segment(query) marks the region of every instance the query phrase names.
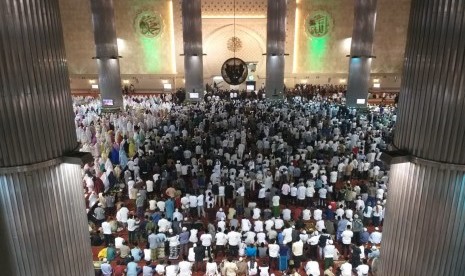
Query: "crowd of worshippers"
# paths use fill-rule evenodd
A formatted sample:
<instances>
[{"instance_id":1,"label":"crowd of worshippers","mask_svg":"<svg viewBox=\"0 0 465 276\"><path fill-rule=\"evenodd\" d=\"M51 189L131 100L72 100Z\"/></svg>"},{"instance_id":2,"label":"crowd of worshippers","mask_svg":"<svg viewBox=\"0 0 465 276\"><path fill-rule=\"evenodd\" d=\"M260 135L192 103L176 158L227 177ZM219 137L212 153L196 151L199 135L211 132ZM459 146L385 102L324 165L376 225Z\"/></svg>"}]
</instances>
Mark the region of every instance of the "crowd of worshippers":
<instances>
[{"instance_id":1,"label":"crowd of worshippers","mask_svg":"<svg viewBox=\"0 0 465 276\"><path fill-rule=\"evenodd\" d=\"M291 275L339 275L368 275L370 269L375 270L382 234L380 230L384 219L388 182L387 169L380 161L381 150L389 144L395 120L395 108L377 107L364 114L327 101L268 102L264 101L211 101L188 105L174 105L153 97L126 96L126 111L119 114L99 114L96 101L81 102L75 106L77 135L83 151L91 151L96 162L84 166L83 183L85 190L92 245L105 245L98 255L103 275L148 275L191 275L193 271L201 271L207 275L270 275L274 271L285 271Z\"/></svg>"}]
</instances>

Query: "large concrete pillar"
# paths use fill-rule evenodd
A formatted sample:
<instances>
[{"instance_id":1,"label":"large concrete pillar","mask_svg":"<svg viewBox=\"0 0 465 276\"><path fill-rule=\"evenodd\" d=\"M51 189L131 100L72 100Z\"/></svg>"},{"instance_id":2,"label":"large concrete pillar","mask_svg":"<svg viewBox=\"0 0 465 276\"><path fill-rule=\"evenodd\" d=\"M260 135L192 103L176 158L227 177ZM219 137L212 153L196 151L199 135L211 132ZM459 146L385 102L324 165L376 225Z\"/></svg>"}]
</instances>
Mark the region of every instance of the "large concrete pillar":
<instances>
[{"instance_id":1,"label":"large concrete pillar","mask_svg":"<svg viewBox=\"0 0 465 276\"><path fill-rule=\"evenodd\" d=\"M377 0L354 0L354 22L349 65L349 70L348 87L346 97L346 103L348 107L363 108L367 106L368 91L370 87L370 81L371 65L373 53L373 41L375 29L377 8Z\"/></svg>"},{"instance_id":2,"label":"large concrete pillar","mask_svg":"<svg viewBox=\"0 0 465 276\"><path fill-rule=\"evenodd\" d=\"M27 1L11 0L2 0L0 4L0 173L0 247L2 258L0 258L0 274L16 276L31 275L93 275L92 259L79 165L63 164L65 153L73 151L77 145L73 119L68 72L67 70L58 0L31 0Z\"/></svg>"},{"instance_id":3,"label":"large concrete pillar","mask_svg":"<svg viewBox=\"0 0 465 276\"><path fill-rule=\"evenodd\" d=\"M463 275L465 268L465 201L465 41L465 0L412 0L404 68L399 104L398 122L395 130L394 145L412 155L412 162L396 164L391 167L391 179L389 184L387 210L382 240L380 275Z\"/></svg>"},{"instance_id":4,"label":"large concrete pillar","mask_svg":"<svg viewBox=\"0 0 465 276\"><path fill-rule=\"evenodd\" d=\"M287 8L287 0L268 0L267 17L267 42L266 65L266 99L282 99L284 95L283 91L284 85L285 55L286 20Z\"/></svg>"},{"instance_id":5,"label":"large concrete pillar","mask_svg":"<svg viewBox=\"0 0 465 276\"><path fill-rule=\"evenodd\" d=\"M117 111L123 108L123 102L121 81L117 40L114 11L114 0L91 0L91 7L95 46L96 46L96 54L95 58L98 66L99 82L98 84L101 96L103 110L108 111Z\"/></svg>"},{"instance_id":6,"label":"large concrete pillar","mask_svg":"<svg viewBox=\"0 0 465 276\"><path fill-rule=\"evenodd\" d=\"M182 0L182 15L184 50L184 65L185 79L186 99L193 101L198 101L203 99L204 86L203 81L203 58L202 35L201 1L202 0ZM199 98L193 98L194 93Z\"/></svg>"}]
</instances>

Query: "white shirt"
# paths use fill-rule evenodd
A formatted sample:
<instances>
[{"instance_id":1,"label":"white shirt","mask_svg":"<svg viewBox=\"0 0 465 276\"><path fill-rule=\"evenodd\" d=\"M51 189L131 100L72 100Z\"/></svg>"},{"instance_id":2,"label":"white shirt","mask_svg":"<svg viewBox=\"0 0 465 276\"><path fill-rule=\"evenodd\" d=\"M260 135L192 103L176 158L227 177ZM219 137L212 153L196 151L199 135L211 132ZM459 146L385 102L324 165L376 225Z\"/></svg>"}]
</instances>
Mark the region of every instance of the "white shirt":
<instances>
[{"instance_id":1,"label":"white shirt","mask_svg":"<svg viewBox=\"0 0 465 276\"><path fill-rule=\"evenodd\" d=\"M234 246L240 245L239 244L241 240L241 236L240 233L235 231L232 231L227 234L228 240L229 245Z\"/></svg>"},{"instance_id":2,"label":"white shirt","mask_svg":"<svg viewBox=\"0 0 465 276\"><path fill-rule=\"evenodd\" d=\"M254 208L253 210L253 214L252 218L255 220L259 219L260 218L261 210L260 208Z\"/></svg>"},{"instance_id":3,"label":"white shirt","mask_svg":"<svg viewBox=\"0 0 465 276\"><path fill-rule=\"evenodd\" d=\"M362 265L357 266L356 271L357 269L357 275L360 276L367 276L369 272L369 266L365 264L360 264Z\"/></svg>"},{"instance_id":4,"label":"white shirt","mask_svg":"<svg viewBox=\"0 0 465 276\"><path fill-rule=\"evenodd\" d=\"M120 237L116 237L115 240L115 248L120 249L123 243L124 239Z\"/></svg>"},{"instance_id":5,"label":"white shirt","mask_svg":"<svg viewBox=\"0 0 465 276\"><path fill-rule=\"evenodd\" d=\"M276 219L275 219L274 223L276 231L277 230L283 229L282 228L284 225L284 221L280 218Z\"/></svg>"},{"instance_id":6,"label":"white shirt","mask_svg":"<svg viewBox=\"0 0 465 276\"><path fill-rule=\"evenodd\" d=\"M205 195L201 194L197 196L197 206L201 207L204 206L204 196Z\"/></svg>"},{"instance_id":7,"label":"white shirt","mask_svg":"<svg viewBox=\"0 0 465 276\"><path fill-rule=\"evenodd\" d=\"M156 203L157 203L156 201L152 199L153 200L149 200L149 210L154 211L156 208Z\"/></svg>"},{"instance_id":8,"label":"white shirt","mask_svg":"<svg viewBox=\"0 0 465 276\"><path fill-rule=\"evenodd\" d=\"M258 232L257 235L257 244L266 243L266 234L263 232Z\"/></svg>"},{"instance_id":9,"label":"white shirt","mask_svg":"<svg viewBox=\"0 0 465 276\"><path fill-rule=\"evenodd\" d=\"M227 241L228 243L228 238L226 234L222 232L218 232L218 234L217 232L215 236L216 244L217 245L226 245Z\"/></svg>"},{"instance_id":10,"label":"white shirt","mask_svg":"<svg viewBox=\"0 0 465 276\"><path fill-rule=\"evenodd\" d=\"M296 197L297 195L297 188L294 186L292 186L290 190L290 193L292 197Z\"/></svg>"},{"instance_id":11,"label":"white shirt","mask_svg":"<svg viewBox=\"0 0 465 276\"><path fill-rule=\"evenodd\" d=\"M211 234L205 233L200 236L201 243L202 241L202 246L208 247L212 245L211 244L213 238L212 238Z\"/></svg>"},{"instance_id":12,"label":"white shirt","mask_svg":"<svg viewBox=\"0 0 465 276\"><path fill-rule=\"evenodd\" d=\"M352 276L352 265L348 262L345 263L340 266L341 272L341 276Z\"/></svg>"},{"instance_id":13,"label":"white shirt","mask_svg":"<svg viewBox=\"0 0 465 276\"><path fill-rule=\"evenodd\" d=\"M152 192L154 191L153 186L154 186L154 182L150 180L146 181L146 186L147 192Z\"/></svg>"},{"instance_id":14,"label":"white shirt","mask_svg":"<svg viewBox=\"0 0 465 276\"><path fill-rule=\"evenodd\" d=\"M182 261L178 263L179 269L179 276L190 276L192 273L192 263L188 261Z\"/></svg>"},{"instance_id":15,"label":"white shirt","mask_svg":"<svg viewBox=\"0 0 465 276\"><path fill-rule=\"evenodd\" d=\"M314 214L313 216L315 220L321 220L322 218L322 210L318 209L316 209L314 210Z\"/></svg>"},{"instance_id":16,"label":"white shirt","mask_svg":"<svg viewBox=\"0 0 465 276\"><path fill-rule=\"evenodd\" d=\"M192 208L197 207L197 196L193 195L192 195L190 196L189 197L189 207Z\"/></svg>"},{"instance_id":17,"label":"white shirt","mask_svg":"<svg viewBox=\"0 0 465 276\"><path fill-rule=\"evenodd\" d=\"M262 232L263 230L263 221L257 220L254 223L254 231L257 232Z\"/></svg>"},{"instance_id":18,"label":"white shirt","mask_svg":"<svg viewBox=\"0 0 465 276\"><path fill-rule=\"evenodd\" d=\"M178 266L174 265L170 265L165 268L166 274L167 275L177 275L178 269L179 269Z\"/></svg>"},{"instance_id":19,"label":"white shirt","mask_svg":"<svg viewBox=\"0 0 465 276\"><path fill-rule=\"evenodd\" d=\"M135 231L138 227L138 225L137 225L135 220L131 218L132 219L128 219L127 224L128 224L127 229L128 227L128 231Z\"/></svg>"},{"instance_id":20,"label":"white shirt","mask_svg":"<svg viewBox=\"0 0 465 276\"><path fill-rule=\"evenodd\" d=\"M151 261L151 249L145 249L143 250L144 254L144 260L147 261Z\"/></svg>"},{"instance_id":21,"label":"white shirt","mask_svg":"<svg viewBox=\"0 0 465 276\"><path fill-rule=\"evenodd\" d=\"M196 229L191 229L190 231L189 242L196 243L198 242L198 236L197 238L198 230Z\"/></svg>"},{"instance_id":22,"label":"white shirt","mask_svg":"<svg viewBox=\"0 0 465 276\"><path fill-rule=\"evenodd\" d=\"M302 218L305 222L306 221L310 220L311 216L311 210L307 209L304 209L302 212Z\"/></svg>"},{"instance_id":23,"label":"white shirt","mask_svg":"<svg viewBox=\"0 0 465 276\"><path fill-rule=\"evenodd\" d=\"M327 258L334 258L334 256L335 246L332 244L327 244L324 248L324 257Z\"/></svg>"},{"instance_id":24,"label":"white shirt","mask_svg":"<svg viewBox=\"0 0 465 276\"><path fill-rule=\"evenodd\" d=\"M269 252L269 256L273 258L277 258L279 255L279 249L280 249L278 244L269 244L268 246Z\"/></svg>"},{"instance_id":25,"label":"white shirt","mask_svg":"<svg viewBox=\"0 0 465 276\"><path fill-rule=\"evenodd\" d=\"M316 224L315 227L318 232L322 232L323 229L325 229L325 224L324 220L319 220L315 222L317 223Z\"/></svg>"},{"instance_id":26,"label":"white shirt","mask_svg":"<svg viewBox=\"0 0 465 276\"><path fill-rule=\"evenodd\" d=\"M251 226L251 224L249 220L244 218L244 219L241 220L241 230L244 232L246 232L250 230Z\"/></svg>"},{"instance_id":27,"label":"white shirt","mask_svg":"<svg viewBox=\"0 0 465 276\"><path fill-rule=\"evenodd\" d=\"M161 232L167 232L170 227L171 227L171 223L165 218L163 218L159 220L157 225L158 225L160 233Z\"/></svg>"},{"instance_id":28,"label":"white shirt","mask_svg":"<svg viewBox=\"0 0 465 276\"><path fill-rule=\"evenodd\" d=\"M335 183L337 182L337 178L338 172L336 171L331 171L330 174L330 183Z\"/></svg>"},{"instance_id":29,"label":"white shirt","mask_svg":"<svg viewBox=\"0 0 465 276\"><path fill-rule=\"evenodd\" d=\"M278 195L274 195L276 196L273 196L272 201L272 206L279 206L280 204L279 205L280 197Z\"/></svg>"},{"instance_id":30,"label":"white shirt","mask_svg":"<svg viewBox=\"0 0 465 276\"><path fill-rule=\"evenodd\" d=\"M290 192L290 185L286 183L284 184L283 185L281 191L282 194L284 195L288 195Z\"/></svg>"},{"instance_id":31,"label":"white shirt","mask_svg":"<svg viewBox=\"0 0 465 276\"><path fill-rule=\"evenodd\" d=\"M374 232L372 232L369 239L371 243L376 244L377 244L381 243L382 235L383 234L377 231ZM102 225L103 227L103 224Z\"/></svg>"},{"instance_id":32,"label":"white shirt","mask_svg":"<svg viewBox=\"0 0 465 276\"><path fill-rule=\"evenodd\" d=\"M271 219L269 219L265 221L265 229L266 231L270 231L271 229L274 225L274 221Z\"/></svg>"},{"instance_id":33,"label":"white shirt","mask_svg":"<svg viewBox=\"0 0 465 276\"><path fill-rule=\"evenodd\" d=\"M126 207L122 207L117 213L116 217L119 222L127 223L129 210Z\"/></svg>"},{"instance_id":34,"label":"white shirt","mask_svg":"<svg viewBox=\"0 0 465 276\"><path fill-rule=\"evenodd\" d=\"M302 256L303 254L303 242L300 240L295 242L292 245L292 251L294 256Z\"/></svg>"},{"instance_id":35,"label":"white shirt","mask_svg":"<svg viewBox=\"0 0 465 276\"><path fill-rule=\"evenodd\" d=\"M110 235L112 234L111 225L109 222L105 221L101 224L103 234Z\"/></svg>"},{"instance_id":36,"label":"white shirt","mask_svg":"<svg viewBox=\"0 0 465 276\"><path fill-rule=\"evenodd\" d=\"M283 243L286 244L292 241L292 228L288 227L290 228L286 228L282 231L283 237Z\"/></svg>"},{"instance_id":37,"label":"white shirt","mask_svg":"<svg viewBox=\"0 0 465 276\"><path fill-rule=\"evenodd\" d=\"M351 209L346 209L345 211L345 215L348 220L352 219L353 217L353 210Z\"/></svg>"},{"instance_id":38,"label":"white shirt","mask_svg":"<svg viewBox=\"0 0 465 276\"><path fill-rule=\"evenodd\" d=\"M297 194L297 198L300 200L305 200L306 194L306 187L304 186L299 186L298 189Z\"/></svg>"},{"instance_id":39,"label":"white shirt","mask_svg":"<svg viewBox=\"0 0 465 276\"><path fill-rule=\"evenodd\" d=\"M255 241L256 233L252 231L248 231L247 233L246 231L245 237L246 235L245 242L247 244L253 244Z\"/></svg>"},{"instance_id":40,"label":"white shirt","mask_svg":"<svg viewBox=\"0 0 465 276\"><path fill-rule=\"evenodd\" d=\"M282 212L283 216L283 220L287 221L291 220L291 210L289 209L283 209Z\"/></svg>"},{"instance_id":41,"label":"white shirt","mask_svg":"<svg viewBox=\"0 0 465 276\"><path fill-rule=\"evenodd\" d=\"M305 266L305 271L307 275L321 275L319 264L317 261L308 261L306 265Z\"/></svg>"},{"instance_id":42,"label":"white shirt","mask_svg":"<svg viewBox=\"0 0 465 276\"><path fill-rule=\"evenodd\" d=\"M165 210L165 202L163 201L158 201L157 204L158 209L162 212L166 211Z\"/></svg>"},{"instance_id":43,"label":"white shirt","mask_svg":"<svg viewBox=\"0 0 465 276\"><path fill-rule=\"evenodd\" d=\"M319 193L319 197L322 199L326 199L327 189L323 188L322 188L317 192Z\"/></svg>"},{"instance_id":44,"label":"white shirt","mask_svg":"<svg viewBox=\"0 0 465 276\"><path fill-rule=\"evenodd\" d=\"M351 244L351 239L353 236L353 232L350 230L346 230L344 231L343 231L341 235L343 244Z\"/></svg>"},{"instance_id":45,"label":"white shirt","mask_svg":"<svg viewBox=\"0 0 465 276\"><path fill-rule=\"evenodd\" d=\"M155 269L155 271L158 272L156 273L160 275L164 275L166 266L161 264L158 264Z\"/></svg>"}]
</instances>

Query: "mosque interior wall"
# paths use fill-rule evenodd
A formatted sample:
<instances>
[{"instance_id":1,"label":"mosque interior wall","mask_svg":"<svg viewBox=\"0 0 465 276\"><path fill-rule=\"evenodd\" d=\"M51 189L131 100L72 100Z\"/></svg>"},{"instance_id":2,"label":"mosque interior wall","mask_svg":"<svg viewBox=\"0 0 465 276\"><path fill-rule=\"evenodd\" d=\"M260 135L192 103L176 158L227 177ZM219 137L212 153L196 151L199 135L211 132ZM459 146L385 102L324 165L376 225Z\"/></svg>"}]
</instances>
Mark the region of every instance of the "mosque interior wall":
<instances>
[{"instance_id":1,"label":"mosque interior wall","mask_svg":"<svg viewBox=\"0 0 465 276\"><path fill-rule=\"evenodd\" d=\"M183 86L184 73L181 6L181 1L161 0L114 0L115 13L122 79L134 85L136 89L151 91L163 91L163 83L170 83L173 89ZM286 52L285 83L288 88L298 83L327 84L341 84L347 79L350 48L353 20L353 1L328 0L289 0L288 5L286 29ZM234 56L233 47L236 47L236 56L247 62L257 63L255 72L251 72L259 88L265 81L266 24L267 0L236 0L235 9L232 1L202 0L202 13L204 61L204 83L211 83L215 80L221 88L231 88L219 78L221 65L227 59ZM378 0L378 9L374 48L375 59L372 64L372 79L379 79L382 87L400 87L408 20L410 0L399 0L394 3L388 0ZM95 51L89 0L60 0L63 29L72 90L90 90L90 81L97 79L97 64L93 58ZM233 44L235 16L235 33L239 43Z\"/></svg>"}]
</instances>

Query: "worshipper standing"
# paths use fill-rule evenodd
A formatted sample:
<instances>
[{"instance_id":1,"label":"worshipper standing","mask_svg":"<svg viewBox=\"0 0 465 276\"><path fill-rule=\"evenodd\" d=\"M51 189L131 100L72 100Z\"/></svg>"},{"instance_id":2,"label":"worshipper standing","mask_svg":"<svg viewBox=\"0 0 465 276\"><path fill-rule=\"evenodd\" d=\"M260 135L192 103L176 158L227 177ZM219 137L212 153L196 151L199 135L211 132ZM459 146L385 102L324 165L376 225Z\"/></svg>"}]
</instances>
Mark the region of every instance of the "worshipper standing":
<instances>
[{"instance_id":1,"label":"worshipper standing","mask_svg":"<svg viewBox=\"0 0 465 276\"><path fill-rule=\"evenodd\" d=\"M228 257L226 261L224 261L222 270L221 275L228 276L236 276L236 273L238 269L237 265L233 261L232 257Z\"/></svg>"},{"instance_id":2,"label":"worshipper standing","mask_svg":"<svg viewBox=\"0 0 465 276\"><path fill-rule=\"evenodd\" d=\"M347 225L347 229L346 230L342 232L341 236L342 242L342 252L345 257L349 255L350 253L350 246L352 242L353 234L353 233L351 230L351 226L349 225Z\"/></svg>"},{"instance_id":3,"label":"worshipper standing","mask_svg":"<svg viewBox=\"0 0 465 276\"><path fill-rule=\"evenodd\" d=\"M244 260L241 256L236 264L238 268L237 272L237 276L247 276L248 274L248 262Z\"/></svg>"},{"instance_id":4,"label":"worshipper standing","mask_svg":"<svg viewBox=\"0 0 465 276\"><path fill-rule=\"evenodd\" d=\"M100 267L100 268L102 275L103 276L112 276L113 270L110 264L106 258L105 259L104 257L103 262Z\"/></svg>"},{"instance_id":5,"label":"worshipper standing","mask_svg":"<svg viewBox=\"0 0 465 276\"><path fill-rule=\"evenodd\" d=\"M175 210L175 206L174 199L172 198L168 198L165 202L165 209L166 217L168 220L172 220L173 219L173 215Z\"/></svg>"},{"instance_id":6,"label":"worshipper standing","mask_svg":"<svg viewBox=\"0 0 465 276\"><path fill-rule=\"evenodd\" d=\"M310 258L310 260L306 263L305 267L305 271L307 276L311 275L318 276L320 275L320 267L318 262L314 259Z\"/></svg>"},{"instance_id":7,"label":"worshipper standing","mask_svg":"<svg viewBox=\"0 0 465 276\"><path fill-rule=\"evenodd\" d=\"M179 255L179 235L175 234L172 229L169 229L168 233L169 233L167 238L169 245L169 259L178 259Z\"/></svg>"},{"instance_id":8,"label":"worshipper standing","mask_svg":"<svg viewBox=\"0 0 465 276\"><path fill-rule=\"evenodd\" d=\"M254 276L258 274L258 264L255 259L255 257L250 257L248 262L247 263L248 271L248 275L250 276Z\"/></svg>"},{"instance_id":9,"label":"worshipper standing","mask_svg":"<svg viewBox=\"0 0 465 276\"><path fill-rule=\"evenodd\" d=\"M185 226L184 228L183 226L181 234L180 232L179 235L179 239L180 249L179 253L182 257L183 256L188 254L189 246L189 239L190 233Z\"/></svg>"},{"instance_id":10,"label":"worshipper standing","mask_svg":"<svg viewBox=\"0 0 465 276\"><path fill-rule=\"evenodd\" d=\"M165 271L167 276L170 275L178 275L179 269L178 265L174 264L169 260L168 262L167 260L167 266L165 267Z\"/></svg>"},{"instance_id":11,"label":"worshipper standing","mask_svg":"<svg viewBox=\"0 0 465 276\"><path fill-rule=\"evenodd\" d=\"M132 243L136 242L137 238L138 231L137 231L139 227L139 218L135 218L132 214L127 221L127 226L129 238L129 242Z\"/></svg>"},{"instance_id":12,"label":"worshipper standing","mask_svg":"<svg viewBox=\"0 0 465 276\"><path fill-rule=\"evenodd\" d=\"M368 260L364 259L362 264L361 264L356 267L357 275L358 276L368 276L368 275L370 268L367 263L367 261Z\"/></svg>"},{"instance_id":13,"label":"worshipper standing","mask_svg":"<svg viewBox=\"0 0 465 276\"><path fill-rule=\"evenodd\" d=\"M209 258L208 263L206 265L206 271L205 276L217 276L219 275L218 266L216 262L211 258Z\"/></svg>"},{"instance_id":14,"label":"worshipper standing","mask_svg":"<svg viewBox=\"0 0 465 276\"><path fill-rule=\"evenodd\" d=\"M150 261L146 261L144 266L142 268L142 276L152 276L155 270L155 266L151 264L151 262Z\"/></svg>"},{"instance_id":15,"label":"worshipper standing","mask_svg":"<svg viewBox=\"0 0 465 276\"><path fill-rule=\"evenodd\" d=\"M107 217L107 220L103 222L101 226L105 241L105 246L108 246L112 241L113 243L113 236L110 221L111 221L111 217Z\"/></svg>"},{"instance_id":16,"label":"worshipper standing","mask_svg":"<svg viewBox=\"0 0 465 276\"><path fill-rule=\"evenodd\" d=\"M192 275L192 263L187 260L187 256L185 255L184 254L183 259L178 265L179 269L179 273L178 276L188 276Z\"/></svg>"},{"instance_id":17,"label":"worshipper standing","mask_svg":"<svg viewBox=\"0 0 465 276\"><path fill-rule=\"evenodd\" d=\"M194 248L195 258L195 271L199 271L203 265L202 264L204 260L205 256L205 250L203 246L202 246L200 242L198 242Z\"/></svg>"},{"instance_id":18,"label":"worshipper standing","mask_svg":"<svg viewBox=\"0 0 465 276\"><path fill-rule=\"evenodd\" d=\"M127 264L126 271L126 276L138 276L141 272L142 270L132 258L131 258L129 263Z\"/></svg>"}]
</instances>

